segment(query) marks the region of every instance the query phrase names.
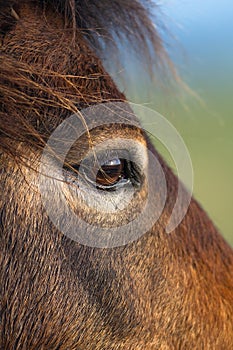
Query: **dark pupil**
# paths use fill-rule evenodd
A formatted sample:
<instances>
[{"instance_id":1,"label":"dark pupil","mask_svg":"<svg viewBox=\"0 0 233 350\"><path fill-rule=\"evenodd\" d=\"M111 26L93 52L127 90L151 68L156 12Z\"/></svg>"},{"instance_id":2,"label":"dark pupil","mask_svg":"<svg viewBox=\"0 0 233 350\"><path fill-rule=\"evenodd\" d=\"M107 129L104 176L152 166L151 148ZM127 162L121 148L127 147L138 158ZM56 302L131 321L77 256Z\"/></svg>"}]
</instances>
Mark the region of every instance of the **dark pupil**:
<instances>
[{"instance_id":1,"label":"dark pupil","mask_svg":"<svg viewBox=\"0 0 233 350\"><path fill-rule=\"evenodd\" d=\"M117 183L121 179L125 177L125 161L126 160L117 158L109 161L103 164L97 173L96 178L96 183L97 185L106 186L111 186Z\"/></svg>"}]
</instances>

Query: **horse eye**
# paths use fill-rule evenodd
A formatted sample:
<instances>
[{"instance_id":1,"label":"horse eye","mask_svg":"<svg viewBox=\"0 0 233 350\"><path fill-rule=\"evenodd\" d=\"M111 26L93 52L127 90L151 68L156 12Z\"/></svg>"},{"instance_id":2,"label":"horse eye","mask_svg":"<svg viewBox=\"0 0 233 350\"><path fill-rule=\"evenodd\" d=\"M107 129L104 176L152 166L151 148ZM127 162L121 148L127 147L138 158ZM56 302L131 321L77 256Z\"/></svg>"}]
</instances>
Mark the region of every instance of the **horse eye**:
<instances>
[{"instance_id":1,"label":"horse eye","mask_svg":"<svg viewBox=\"0 0 233 350\"><path fill-rule=\"evenodd\" d=\"M85 169L85 176L87 180L95 185L99 189L108 190L112 190L116 189L120 185L125 185L130 179L130 162L124 159L119 158L115 158L107 161L97 167L94 166L92 169Z\"/></svg>"},{"instance_id":2,"label":"horse eye","mask_svg":"<svg viewBox=\"0 0 233 350\"><path fill-rule=\"evenodd\" d=\"M144 177L140 167L134 162L128 159L129 155L128 151L120 150L107 150L107 152L100 153L85 159L80 163L70 165L66 164L62 167L65 171L65 175L68 182L76 183L78 181L84 182L100 190L109 191L115 191L125 186L130 185L136 188L140 188L143 182Z\"/></svg>"},{"instance_id":3,"label":"horse eye","mask_svg":"<svg viewBox=\"0 0 233 350\"><path fill-rule=\"evenodd\" d=\"M127 177L127 165L125 160L123 159L113 159L111 160L106 162L102 165L97 174L96 179L96 184L102 186L110 186L114 185L122 179Z\"/></svg>"}]
</instances>

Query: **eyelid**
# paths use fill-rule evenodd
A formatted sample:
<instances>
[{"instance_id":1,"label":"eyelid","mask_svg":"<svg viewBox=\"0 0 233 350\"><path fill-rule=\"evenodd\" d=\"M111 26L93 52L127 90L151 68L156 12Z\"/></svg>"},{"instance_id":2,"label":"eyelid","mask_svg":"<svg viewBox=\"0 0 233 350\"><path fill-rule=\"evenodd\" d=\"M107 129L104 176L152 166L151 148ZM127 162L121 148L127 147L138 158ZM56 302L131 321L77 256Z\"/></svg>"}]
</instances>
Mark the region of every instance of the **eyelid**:
<instances>
[{"instance_id":1,"label":"eyelid","mask_svg":"<svg viewBox=\"0 0 233 350\"><path fill-rule=\"evenodd\" d=\"M102 142L97 145L86 154L85 158L82 162L86 159L91 159L95 153L98 157L99 161L112 159L115 158L123 158L128 159L137 164L142 171L146 171L148 164L148 158L146 145L139 141L131 140L133 139L119 138L109 139Z\"/></svg>"},{"instance_id":2,"label":"eyelid","mask_svg":"<svg viewBox=\"0 0 233 350\"><path fill-rule=\"evenodd\" d=\"M124 159L131 164L131 171L129 176L129 180L133 186L139 189L144 181L147 171L148 160L147 149L141 142L130 139L115 138L113 139L109 139L102 142L87 152L83 160L76 164L70 164L70 166L64 168L68 173L68 183L70 183L69 178L69 173L73 175L71 182L77 184L80 189L81 183L86 184L87 188L91 185L92 189L95 187L100 188L95 181L88 181L89 178L86 172L86 169L91 169L92 179L96 177L99 170L103 164L110 160L115 158ZM115 190L120 188L120 183L118 187L116 184ZM72 172L72 168L76 170ZM67 175L66 180L67 182Z\"/></svg>"},{"instance_id":3,"label":"eyelid","mask_svg":"<svg viewBox=\"0 0 233 350\"><path fill-rule=\"evenodd\" d=\"M117 138L102 141L86 154L85 158L80 163L78 171L72 177L72 171L67 171L63 172L64 180L64 188L68 201L70 201L74 207L79 204L95 211L103 213L100 215L107 215L111 213L118 215L119 211L134 206L140 196L145 193L148 175L148 158L147 147L141 142L137 140ZM133 176L129 178L128 183L118 186L115 191L99 189L95 182L92 184L83 177L83 171L85 168L85 160L89 159L93 159L93 152L103 156L102 160L106 154L106 149L108 154L112 154L117 151L118 156L121 150L126 157L135 164L134 172L132 172Z\"/></svg>"},{"instance_id":4,"label":"eyelid","mask_svg":"<svg viewBox=\"0 0 233 350\"><path fill-rule=\"evenodd\" d=\"M100 165L111 159L117 158L121 158L128 159L135 163L142 172L145 173L148 165L148 156L147 152L146 141L143 139L144 143L140 141L131 139L117 137L112 139L106 139L87 151L80 161L80 158L75 163L75 157L72 157L72 161L67 161L64 168L71 171L75 169L74 174L80 166L88 166L88 164L93 166L94 158Z\"/></svg>"},{"instance_id":5,"label":"eyelid","mask_svg":"<svg viewBox=\"0 0 233 350\"><path fill-rule=\"evenodd\" d=\"M125 149L111 149L107 148L109 149L100 149L98 150L94 149L88 152L87 156L83 159L82 163L86 165L87 167L90 163L90 166L100 166L109 161L115 159L124 158L128 158L129 156L129 151Z\"/></svg>"}]
</instances>

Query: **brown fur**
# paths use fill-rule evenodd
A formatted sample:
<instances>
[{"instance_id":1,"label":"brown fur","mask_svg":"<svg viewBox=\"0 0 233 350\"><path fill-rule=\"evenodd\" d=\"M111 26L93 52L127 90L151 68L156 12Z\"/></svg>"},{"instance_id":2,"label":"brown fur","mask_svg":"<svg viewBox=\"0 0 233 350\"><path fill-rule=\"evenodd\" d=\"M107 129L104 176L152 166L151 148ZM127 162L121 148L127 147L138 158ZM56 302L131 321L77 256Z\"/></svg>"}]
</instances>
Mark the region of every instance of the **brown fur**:
<instances>
[{"instance_id":1,"label":"brown fur","mask_svg":"<svg viewBox=\"0 0 233 350\"><path fill-rule=\"evenodd\" d=\"M88 105L112 101L125 101L124 97L104 69L100 60L89 45L97 45L96 37L97 27L102 27L101 35L112 37L110 27L111 17L118 34L123 32L130 39L130 24L140 32L136 37L143 46L148 34L157 52L164 52L157 34L153 30L143 7L136 1L98 1L59 1L55 12L55 1L26 1L0 1L0 25L2 34L0 98L1 102L0 117L0 170L1 174L0 215L1 324L0 339L1 349L36 349L118 350L195 349L233 349L233 253L198 204L192 200L188 213L177 229L170 236L165 233L165 227L176 199L177 179L138 129L105 127L90 134L94 141L116 135L145 141L159 159L165 172L168 188L168 199L162 216L152 229L137 241L122 247L111 249L101 249L86 247L72 241L63 235L53 226L42 205L40 195L37 190L38 174L38 163L45 141L60 122L72 113ZM94 34L85 38L82 29L95 28ZM75 149L78 155L82 151L78 143ZM87 19L84 26L80 19Z\"/></svg>"}]
</instances>

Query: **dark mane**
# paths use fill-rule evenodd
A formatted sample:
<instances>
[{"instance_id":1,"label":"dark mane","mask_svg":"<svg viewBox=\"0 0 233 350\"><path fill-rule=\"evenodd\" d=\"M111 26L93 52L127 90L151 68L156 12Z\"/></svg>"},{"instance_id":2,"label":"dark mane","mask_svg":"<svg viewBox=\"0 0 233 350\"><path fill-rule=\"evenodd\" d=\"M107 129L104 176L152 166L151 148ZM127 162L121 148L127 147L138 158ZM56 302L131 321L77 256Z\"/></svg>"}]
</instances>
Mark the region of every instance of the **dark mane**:
<instances>
[{"instance_id":1,"label":"dark mane","mask_svg":"<svg viewBox=\"0 0 233 350\"><path fill-rule=\"evenodd\" d=\"M89 0L81 1L67 0L63 1L47 0L34 1L28 0L0 0L0 31L2 38L2 43L0 57L1 72L0 95L0 136L7 138L0 144L8 151L15 153L12 143L12 139L30 142L38 147L42 142L60 122L59 116L63 119L69 112L74 112L90 103L97 103L109 100L109 85L110 79L97 57L106 56L113 48L117 50L118 44L123 41L130 43L146 63L150 71L153 57L157 56L157 61L165 65L170 63L157 30L151 20L152 1L126 1L122 0L106 1ZM120 93L112 81L111 100L125 100L124 95ZM44 27L36 23L39 17L43 17ZM34 12L29 12L31 2L35 8ZM101 88L96 92L97 81ZM76 58L83 55L78 64ZM10 135L10 146L7 142ZM105 89L107 79L108 89Z\"/></svg>"},{"instance_id":2,"label":"dark mane","mask_svg":"<svg viewBox=\"0 0 233 350\"><path fill-rule=\"evenodd\" d=\"M152 20L152 10L158 9L154 2L147 0L142 1L120 0L100 0L102 1L94 0L75 0L38 0L33 2L44 9L51 8L55 13L59 13L63 15L66 28L73 28L73 30L80 29L96 52L100 53L111 48L118 46L117 42L127 41L143 59L150 61L151 56L155 53L158 58L168 59L168 58L158 31L159 23L153 24ZM22 3L30 2L30 0L26 1L18 0L1 0L0 3L1 32L3 33L15 24L17 10Z\"/></svg>"}]
</instances>

